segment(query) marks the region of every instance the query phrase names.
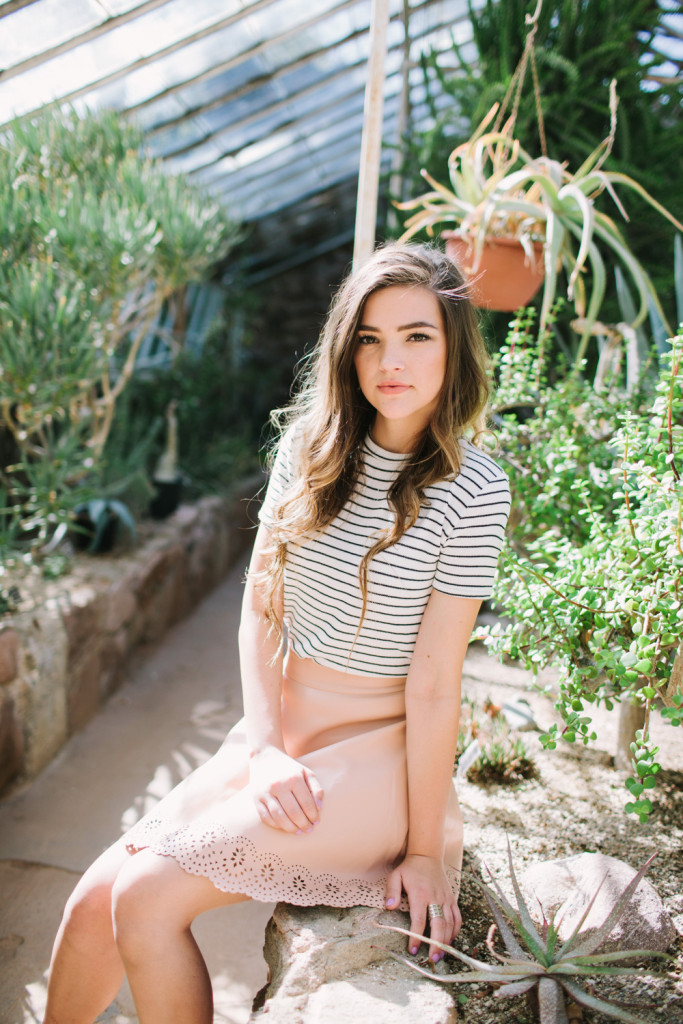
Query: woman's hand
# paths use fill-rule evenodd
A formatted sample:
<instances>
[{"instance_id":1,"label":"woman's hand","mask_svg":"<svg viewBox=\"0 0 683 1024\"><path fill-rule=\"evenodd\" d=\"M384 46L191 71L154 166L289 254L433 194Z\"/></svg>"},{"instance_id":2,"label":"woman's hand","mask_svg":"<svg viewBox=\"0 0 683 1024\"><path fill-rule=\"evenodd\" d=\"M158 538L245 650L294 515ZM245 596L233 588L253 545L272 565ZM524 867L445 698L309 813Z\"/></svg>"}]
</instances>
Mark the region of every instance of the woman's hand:
<instances>
[{"instance_id":1,"label":"woman's hand","mask_svg":"<svg viewBox=\"0 0 683 1024\"><path fill-rule=\"evenodd\" d=\"M250 761L250 787L259 816L264 824L294 834L310 832L319 819L319 814L322 804L323 790L313 772L278 748L270 746L253 755Z\"/></svg>"},{"instance_id":2,"label":"woman's hand","mask_svg":"<svg viewBox=\"0 0 683 1024\"><path fill-rule=\"evenodd\" d=\"M462 923L461 915L456 900L446 876L442 862L435 858L410 853L388 877L385 904L388 909L399 907L402 890L406 893L409 903L411 920L410 931L424 936L428 917L428 904L438 903L443 909L444 918L436 917L430 923L430 937L439 942L450 944L459 931ZM429 956L436 963L445 955L439 948L430 943ZM408 944L409 952L414 955L418 952L419 942L409 937Z\"/></svg>"}]
</instances>

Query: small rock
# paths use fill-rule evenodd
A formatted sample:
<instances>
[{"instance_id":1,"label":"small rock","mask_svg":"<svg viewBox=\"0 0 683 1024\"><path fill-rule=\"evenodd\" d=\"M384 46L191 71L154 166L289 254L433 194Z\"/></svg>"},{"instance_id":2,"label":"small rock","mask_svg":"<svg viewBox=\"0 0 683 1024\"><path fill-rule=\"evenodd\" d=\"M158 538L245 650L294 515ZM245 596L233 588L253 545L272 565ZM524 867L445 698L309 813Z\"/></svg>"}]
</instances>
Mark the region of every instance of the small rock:
<instances>
[{"instance_id":1,"label":"small rock","mask_svg":"<svg viewBox=\"0 0 683 1024\"><path fill-rule=\"evenodd\" d=\"M532 915L539 920L542 912L548 920L562 907L558 915L560 940L566 941L574 929L589 902L599 887L599 893L581 930L587 936L596 932L603 924L620 896L637 872L622 860L597 853L585 853L567 858L532 865L521 875L520 884ZM665 951L676 937L676 931L662 900L650 882L644 877L636 888L626 911L599 948L604 952L634 949Z\"/></svg>"},{"instance_id":2,"label":"small rock","mask_svg":"<svg viewBox=\"0 0 683 1024\"><path fill-rule=\"evenodd\" d=\"M538 728L529 702L525 698L520 698L514 701L502 703L501 712L509 727L517 731L524 731L537 730Z\"/></svg>"}]
</instances>

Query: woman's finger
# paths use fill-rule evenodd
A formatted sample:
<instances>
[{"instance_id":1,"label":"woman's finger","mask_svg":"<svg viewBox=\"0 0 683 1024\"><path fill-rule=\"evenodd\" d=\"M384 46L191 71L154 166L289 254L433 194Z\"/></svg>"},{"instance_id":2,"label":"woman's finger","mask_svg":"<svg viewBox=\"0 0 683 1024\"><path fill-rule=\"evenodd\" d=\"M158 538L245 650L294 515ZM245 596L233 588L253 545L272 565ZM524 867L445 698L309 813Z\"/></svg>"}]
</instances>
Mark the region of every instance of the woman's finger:
<instances>
[{"instance_id":1,"label":"woman's finger","mask_svg":"<svg viewBox=\"0 0 683 1024\"><path fill-rule=\"evenodd\" d=\"M425 935L426 915L426 908L422 905L413 909L412 904L410 909L411 919L410 931L421 935ZM419 947L418 941L410 936L408 942L409 952L413 955L417 954Z\"/></svg>"},{"instance_id":2,"label":"woman's finger","mask_svg":"<svg viewBox=\"0 0 683 1024\"><path fill-rule=\"evenodd\" d=\"M261 819L264 823L269 825L274 828L283 830L290 833L296 833L299 829L291 820L284 810L279 801L271 797L262 799L260 805L265 809L266 817L260 814Z\"/></svg>"},{"instance_id":3,"label":"woman's finger","mask_svg":"<svg viewBox=\"0 0 683 1024\"><path fill-rule=\"evenodd\" d=\"M453 908L453 928L450 943L457 936L462 926L462 916L458 905L456 903Z\"/></svg>"},{"instance_id":4,"label":"woman's finger","mask_svg":"<svg viewBox=\"0 0 683 1024\"><path fill-rule=\"evenodd\" d=\"M255 801L255 805L260 819L263 824L276 829L278 827L264 801Z\"/></svg>"},{"instance_id":5,"label":"woman's finger","mask_svg":"<svg viewBox=\"0 0 683 1024\"><path fill-rule=\"evenodd\" d=\"M444 917L430 917L430 938L435 941L448 944L450 940L450 933L452 925L446 916L446 911L444 908ZM431 942L428 953L431 960L436 963L443 958L443 951Z\"/></svg>"},{"instance_id":6,"label":"woman's finger","mask_svg":"<svg viewBox=\"0 0 683 1024\"><path fill-rule=\"evenodd\" d=\"M314 772L307 768L304 768L304 776L309 790L315 805L316 812L321 811L324 795L324 791Z\"/></svg>"},{"instance_id":7,"label":"woman's finger","mask_svg":"<svg viewBox=\"0 0 683 1024\"><path fill-rule=\"evenodd\" d=\"M311 827L319 821L319 810L311 789L308 777L304 774L293 782L289 789L289 794L285 793L280 798L287 812L293 811L294 819L303 831L309 831ZM296 802L296 808L291 805L290 799Z\"/></svg>"},{"instance_id":8,"label":"woman's finger","mask_svg":"<svg viewBox=\"0 0 683 1024\"><path fill-rule=\"evenodd\" d=\"M400 872L396 869L388 875L385 896L385 906L389 909L397 909L401 901L402 885Z\"/></svg>"},{"instance_id":9,"label":"woman's finger","mask_svg":"<svg viewBox=\"0 0 683 1024\"><path fill-rule=\"evenodd\" d=\"M308 832L312 830L314 822L310 820L307 814L302 807L297 797L289 789L275 794L283 811L293 825L296 832ZM309 800L312 799L309 792Z\"/></svg>"}]
</instances>

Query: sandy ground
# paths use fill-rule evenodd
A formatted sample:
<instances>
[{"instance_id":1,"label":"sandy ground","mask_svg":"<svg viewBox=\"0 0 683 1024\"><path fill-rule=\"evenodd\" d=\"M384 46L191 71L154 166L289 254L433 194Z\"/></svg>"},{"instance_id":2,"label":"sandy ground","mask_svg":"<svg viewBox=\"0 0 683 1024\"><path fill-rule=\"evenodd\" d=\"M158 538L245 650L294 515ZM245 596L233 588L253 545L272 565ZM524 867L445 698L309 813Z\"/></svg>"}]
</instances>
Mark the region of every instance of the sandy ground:
<instances>
[{"instance_id":1,"label":"sandy ground","mask_svg":"<svg viewBox=\"0 0 683 1024\"><path fill-rule=\"evenodd\" d=\"M236 653L241 565L192 617L174 629L158 648L145 652L130 669L128 681L87 729L77 736L35 783L0 803L0 1024L41 1022L50 949L64 902L78 877L93 858L192 769L212 754L241 712ZM600 713L597 722L599 738L594 750L567 747L552 753L542 752L535 732L524 734L538 769L538 777L515 786L458 784L466 827L466 869L461 900L464 922L460 946L479 953L491 920L471 876L485 863L505 883L507 838L520 871L531 862L595 849L640 865L654 849L660 852L648 875L673 912L683 916L683 733L657 720L652 728L662 749L663 778L657 809L645 826L624 815L623 775L610 768L616 733L616 714ZM272 905L251 903L203 915L195 929L214 978L217 1024L243 1024L248 1020L253 996L265 980L266 971L261 952L264 930ZM464 692L481 702L489 696L496 704L525 695L541 728L548 727L555 713L549 698L526 690L531 678L517 667L495 663L476 645L467 657ZM648 1020L683 1024L683 945L679 939L678 960L652 980L621 988L621 998L653 1005ZM501 1003L486 988L467 986L462 990L468 997L459 1018L467 1024L531 1024L533 1018L522 997ZM133 1024L137 1019L126 987L100 1021ZM586 1014L586 1022L602 1024L602 1018Z\"/></svg>"}]
</instances>

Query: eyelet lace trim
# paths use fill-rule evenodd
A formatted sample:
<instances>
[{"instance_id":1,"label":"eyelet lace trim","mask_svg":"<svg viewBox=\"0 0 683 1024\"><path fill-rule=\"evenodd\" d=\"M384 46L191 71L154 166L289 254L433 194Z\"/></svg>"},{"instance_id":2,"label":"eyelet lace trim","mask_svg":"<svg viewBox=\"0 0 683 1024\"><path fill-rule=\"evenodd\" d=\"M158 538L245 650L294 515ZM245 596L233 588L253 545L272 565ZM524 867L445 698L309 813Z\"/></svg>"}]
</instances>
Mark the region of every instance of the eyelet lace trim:
<instances>
[{"instance_id":1,"label":"eyelet lace trim","mask_svg":"<svg viewBox=\"0 0 683 1024\"><path fill-rule=\"evenodd\" d=\"M232 835L221 825L197 833L191 825L169 832L164 832L165 823L160 819L148 819L132 829L126 847L131 854L145 847L160 855L173 857L182 868L189 873L207 878L222 892L238 892L263 902L282 901L301 906L322 905L336 907L362 906L384 908L386 881L384 877L372 882L360 878L343 879L333 874L316 874L301 864L289 865L278 856L261 850L247 837ZM459 872L447 867L447 877L456 897L459 890ZM406 896L401 899L400 909L409 910Z\"/></svg>"}]
</instances>

